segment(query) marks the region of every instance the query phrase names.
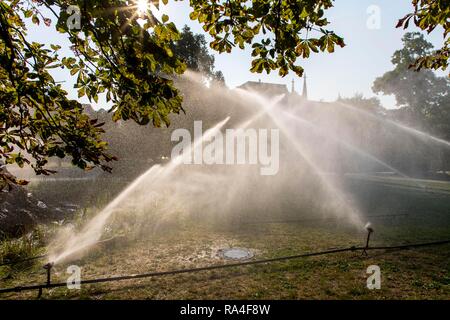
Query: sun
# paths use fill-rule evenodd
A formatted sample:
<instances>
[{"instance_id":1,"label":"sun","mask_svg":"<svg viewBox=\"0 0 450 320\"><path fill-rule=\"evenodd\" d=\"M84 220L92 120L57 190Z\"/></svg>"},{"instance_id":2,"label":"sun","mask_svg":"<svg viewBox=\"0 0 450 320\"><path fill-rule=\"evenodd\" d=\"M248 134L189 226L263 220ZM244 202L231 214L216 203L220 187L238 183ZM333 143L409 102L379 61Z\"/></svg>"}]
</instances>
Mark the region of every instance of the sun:
<instances>
[{"instance_id":1,"label":"sun","mask_svg":"<svg viewBox=\"0 0 450 320\"><path fill-rule=\"evenodd\" d=\"M137 0L136 2L136 6L139 13L141 14L145 14L150 8L150 4L148 0Z\"/></svg>"}]
</instances>

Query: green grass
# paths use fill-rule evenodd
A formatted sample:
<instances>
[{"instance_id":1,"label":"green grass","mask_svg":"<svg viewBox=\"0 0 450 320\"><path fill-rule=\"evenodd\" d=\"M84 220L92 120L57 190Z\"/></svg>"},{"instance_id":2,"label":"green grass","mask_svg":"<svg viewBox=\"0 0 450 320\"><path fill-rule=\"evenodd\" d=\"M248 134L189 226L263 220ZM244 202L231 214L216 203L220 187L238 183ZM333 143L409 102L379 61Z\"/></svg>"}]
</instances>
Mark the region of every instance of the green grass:
<instances>
[{"instance_id":1,"label":"green grass","mask_svg":"<svg viewBox=\"0 0 450 320\"><path fill-rule=\"evenodd\" d=\"M450 245L400 251L372 252L367 256L354 252L251 266L155 278L83 286L81 292L62 289L44 290L44 299L446 299L450 299ZM219 249L227 247L247 247L254 251L256 259L261 259L365 244L365 232L334 221L316 221L281 223L260 223L237 225L210 224L205 221L186 220L158 232L139 236L131 235L98 245L80 260L70 262L81 266L83 279L171 270L227 263L217 255ZM446 239L450 238L450 196L418 190L383 185L366 181L356 183L353 179L348 186L362 211L367 215L407 213L404 217L375 219L371 221L375 229L371 245L389 245ZM42 268L44 261L40 261L23 270L18 265L15 270L0 268L0 287L10 287L19 285L41 283L45 282L45 272ZM371 291L366 288L367 267L374 264L380 266L382 274L382 289ZM37 291L0 295L0 299L35 299ZM66 282L66 265L55 265L53 277L54 281Z\"/></svg>"},{"instance_id":2,"label":"green grass","mask_svg":"<svg viewBox=\"0 0 450 320\"><path fill-rule=\"evenodd\" d=\"M11 262L26 259L32 257L36 255L41 251L43 244L43 230L38 228L29 234L20 238L16 239L3 239L0 243L0 264L10 263Z\"/></svg>"},{"instance_id":3,"label":"green grass","mask_svg":"<svg viewBox=\"0 0 450 320\"><path fill-rule=\"evenodd\" d=\"M359 179L373 182L378 183L385 185L399 188L422 189L429 192L435 192L450 193L450 182L446 181L423 179L418 179L399 177L386 177L369 175L357 174L352 175L348 175L353 179Z\"/></svg>"}]
</instances>

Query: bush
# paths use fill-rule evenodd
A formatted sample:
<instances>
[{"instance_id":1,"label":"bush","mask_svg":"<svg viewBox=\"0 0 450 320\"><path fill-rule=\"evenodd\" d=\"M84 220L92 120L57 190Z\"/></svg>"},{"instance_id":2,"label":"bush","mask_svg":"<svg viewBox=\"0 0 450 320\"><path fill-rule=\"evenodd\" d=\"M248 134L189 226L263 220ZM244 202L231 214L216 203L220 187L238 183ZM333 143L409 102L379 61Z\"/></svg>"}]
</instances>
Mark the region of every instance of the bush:
<instances>
[{"instance_id":1,"label":"bush","mask_svg":"<svg viewBox=\"0 0 450 320\"><path fill-rule=\"evenodd\" d=\"M16 239L6 239L1 240L0 245L0 264L9 263L25 259L30 258L37 255L39 251L43 244L43 233L41 229L37 229L20 238Z\"/></svg>"}]
</instances>

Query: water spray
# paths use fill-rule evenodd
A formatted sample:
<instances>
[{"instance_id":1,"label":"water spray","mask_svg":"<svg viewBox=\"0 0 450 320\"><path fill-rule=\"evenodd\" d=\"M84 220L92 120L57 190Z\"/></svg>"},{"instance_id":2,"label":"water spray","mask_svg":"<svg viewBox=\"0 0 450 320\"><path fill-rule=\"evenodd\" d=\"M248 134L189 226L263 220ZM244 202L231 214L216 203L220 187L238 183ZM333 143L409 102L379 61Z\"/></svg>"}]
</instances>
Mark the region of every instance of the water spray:
<instances>
[{"instance_id":1,"label":"water spray","mask_svg":"<svg viewBox=\"0 0 450 320\"><path fill-rule=\"evenodd\" d=\"M127 187L113 200L92 219L85 226L82 231L66 240L61 253L52 258L53 263L59 263L76 253L86 249L99 241L104 231L104 227L108 220L114 213L119 205L131 195L144 181L151 181L151 185L146 185L147 189L171 175L176 168L183 164L183 160L185 153L198 148L206 141L215 136L230 119L230 117L228 117L217 124L212 128L208 129L201 138L195 140L191 148L179 155L166 165L162 166L157 164L153 166L136 179ZM50 270L51 268L49 263L46 269Z\"/></svg>"}]
</instances>

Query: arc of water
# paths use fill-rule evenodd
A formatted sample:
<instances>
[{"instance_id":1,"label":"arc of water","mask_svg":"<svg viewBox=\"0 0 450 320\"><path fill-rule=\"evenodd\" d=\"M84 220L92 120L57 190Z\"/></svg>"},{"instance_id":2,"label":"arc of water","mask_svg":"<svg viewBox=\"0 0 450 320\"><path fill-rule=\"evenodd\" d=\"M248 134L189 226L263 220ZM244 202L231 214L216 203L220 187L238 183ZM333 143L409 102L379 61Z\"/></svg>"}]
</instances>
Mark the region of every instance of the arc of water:
<instances>
[{"instance_id":1,"label":"arc of water","mask_svg":"<svg viewBox=\"0 0 450 320\"><path fill-rule=\"evenodd\" d=\"M257 121L267 113L265 109L263 108L262 110L256 113L256 114L246 121L241 122L239 125L237 125L236 129L240 129L244 130L248 128L253 123ZM268 105L265 107L268 109L273 109L284 97L284 95L279 95L268 101ZM228 198L228 200L224 199L223 201L229 201L224 204L232 202L235 198L239 191L238 189L233 189L229 191ZM236 90L236 93L243 95L245 97L248 93L244 90ZM235 100L239 100L238 97L233 96L232 99ZM162 219L166 216L163 212L163 216L160 218Z\"/></svg>"},{"instance_id":2,"label":"arc of water","mask_svg":"<svg viewBox=\"0 0 450 320\"><path fill-rule=\"evenodd\" d=\"M329 135L325 130L309 121L297 115L295 115L285 111L278 111L280 112L287 117L288 117L297 122L307 126L310 128L319 132L324 136L336 143L341 145L363 157L365 157L377 163L403 177L409 179L413 180L412 178L395 168L381 160L371 154L360 149L353 145L341 140ZM415 185L421 188L426 188L424 185L414 181Z\"/></svg>"},{"instance_id":3,"label":"arc of water","mask_svg":"<svg viewBox=\"0 0 450 320\"><path fill-rule=\"evenodd\" d=\"M103 232L103 228L106 223L117 207L134 192L143 181L147 181L151 176L152 180L151 186L165 178L181 164L186 153L196 149L206 140L210 139L229 121L229 117L204 133L201 139L194 142L190 150L185 150L185 152L174 159L166 166L157 165L152 167L134 181L88 223L79 234L69 239L65 244L61 253L52 255L50 261L54 263L61 262L76 253L88 248L97 242L100 238ZM243 129L247 128L261 117L267 113L264 109L250 119L237 126ZM273 108L282 98L282 96L274 98L267 108Z\"/></svg>"},{"instance_id":4,"label":"arc of water","mask_svg":"<svg viewBox=\"0 0 450 320\"><path fill-rule=\"evenodd\" d=\"M430 140L450 148L450 142L443 139L438 138L430 134L421 131L396 122L388 119L383 119L371 113L364 110L361 110L355 107L342 102L338 102L338 104L348 109L349 110L354 111L376 120L384 124L388 124L396 128L414 135L421 137L425 139Z\"/></svg>"},{"instance_id":5,"label":"arc of water","mask_svg":"<svg viewBox=\"0 0 450 320\"><path fill-rule=\"evenodd\" d=\"M183 154L172 160L168 165L164 166L157 165L153 166L134 181L126 188L111 202L101 211L84 227L80 233L75 236L70 238L63 246L63 251L58 254L54 254L50 256L50 262L54 263L58 263L79 252L95 244L100 239L105 224L114 212L118 205L130 196L143 181L147 181L151 177L151 185L155 185L159 181L171 173L181 164L186 152L190 152L190 150L185 150ZM202 137L194 141L192 148L196 150L205 140L209 139L213 136L231 119L228 117L219 123L214 127L206 131Z\"/></svg>"},{"instance_id":6,"label":"arc of water","mask_svg":"<svg viewBox=\"0 0 450 320\"><path fill-rule=\"evenodd\" d=\"M313 170L320 180L323 186L325 186L328 192L334 196L341 204L345 206L345 210L349 215L350 220L353 224L359 228L363 228L364 224L361 220L359 212L355 208L350 205L341 192L334 187L323 175L320 170L315 164L311 158L305 154L303 146L297 141L297 137L293 136L286 128L275 112L274 113L272 109L264 108L266 113L280 130L284 135L287 139L293 146L297 152L306 162ZM265 106L264 100L265 99L258 94L254 92L249 92L248 94L252 95L254 99L260 100L263 107Z\"/></svg>"}]
</instances>

